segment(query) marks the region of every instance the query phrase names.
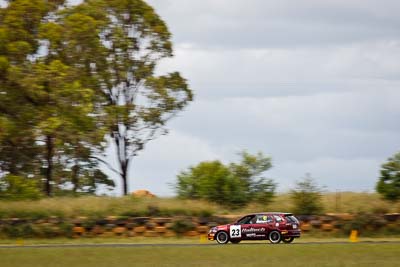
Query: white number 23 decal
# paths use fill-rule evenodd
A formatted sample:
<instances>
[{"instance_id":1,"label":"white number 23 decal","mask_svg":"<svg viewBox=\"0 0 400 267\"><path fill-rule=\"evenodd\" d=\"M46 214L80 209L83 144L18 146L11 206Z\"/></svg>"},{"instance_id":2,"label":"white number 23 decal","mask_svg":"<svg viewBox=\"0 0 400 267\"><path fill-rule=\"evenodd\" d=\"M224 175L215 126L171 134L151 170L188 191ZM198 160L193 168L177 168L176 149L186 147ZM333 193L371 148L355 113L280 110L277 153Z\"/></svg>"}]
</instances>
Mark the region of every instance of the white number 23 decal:
<instances>
[{"instance_id":1,"label":"white number 23 decal","mask_svg":"<svg viewBox=\"0 0 400 267\"><path fill-rule=\"evenodd\" d=\"M241 236L241 225L231 225L230 230L230 237L233 238L240 238Z\"/></svg>"}]
</instances>

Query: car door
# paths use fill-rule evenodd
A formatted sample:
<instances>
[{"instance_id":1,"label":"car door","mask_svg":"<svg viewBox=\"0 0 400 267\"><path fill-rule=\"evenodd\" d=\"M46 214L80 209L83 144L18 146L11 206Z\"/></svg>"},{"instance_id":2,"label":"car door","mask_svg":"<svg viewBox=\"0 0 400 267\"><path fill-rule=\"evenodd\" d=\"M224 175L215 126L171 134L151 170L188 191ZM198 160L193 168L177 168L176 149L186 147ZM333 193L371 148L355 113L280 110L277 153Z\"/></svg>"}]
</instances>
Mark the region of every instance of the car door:
<instances>
[{"instance_id":1,"label":"car door","mask_svg":"<svg viewBox=\"0 0 400 267\"><path fill-rule=\"evenodd\" d=\"M260 240L265 239L267 238L268 228L267 216L265 215L257 215L247 224L242 225L242 239L253 240Z\"/></svg>"},{"instance_id":2,"label":"car door","mask_svg":"<svg viewBox=\"0 0 400 267\"><path fill-rule=\"evenodd\" d=\"M255 215L248 215L240 219L235 223L229 226L229 235L231 239L238 239L236 240L248 239L245 237L247 236L242 234L243 229L247 229L251 223L250 221L254 218L255 218Z\"/></svg>"}]
</instances>

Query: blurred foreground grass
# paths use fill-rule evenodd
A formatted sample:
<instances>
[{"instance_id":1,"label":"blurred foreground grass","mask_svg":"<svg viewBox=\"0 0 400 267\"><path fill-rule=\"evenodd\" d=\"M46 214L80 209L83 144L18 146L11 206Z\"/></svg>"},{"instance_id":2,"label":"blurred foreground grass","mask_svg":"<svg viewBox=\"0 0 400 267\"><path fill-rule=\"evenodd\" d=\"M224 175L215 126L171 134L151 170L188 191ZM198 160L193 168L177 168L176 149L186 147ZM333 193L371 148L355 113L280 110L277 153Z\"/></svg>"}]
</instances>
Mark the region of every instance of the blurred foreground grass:
<instances>
[{"instance_id":1,"label":"blurred foreground grass","mask_svg":"<svg viewBox=\"0 0 400 267\"><path fill-rule=\"evenodd\" d=\"M172 237L164 238L166 237L154 237L150 238L146 237L123 237L109 238L111 237L104 238L100 237L90 238L55 238L51 239L29 238L25 239L21 238L15 239L0 239L0 246L18 246L41 245L80 245L103 244L197 244L216 244L216 241L208 241L205 236L201 237L186 237L182 238ZM302 237L295 240L293 244L310 243L327 243L350 242L349 237L315 236L313 235L303 234ZM399 242L399 249L400 247L400 235L395 236L369 237L359 237L358 242ZM269 244L269 241L242 241L241 244Z\"/></svg>"},{"instance_id":2,"label":"blurred foreground grass","mask_svg":"<svg viewBox=\"0 0 400 267\"><path fill-rule=\"evenodd\" d=\"M0 218L8 218L12 217L38 219L53 216L57 216L63 218L72 218L80 216L100 217L111 216L173 216L178 215L201 216L205 216L229 214L235 214L239 215L251 212L262 211L292 211L292 205L289 194L280 194L275 197L273 202L268 205L264 205L252 203L243 208L233 209L204 201L184 200L173 198L144 198L140 199L129 196L125 197L101 197L93 196L73 198L69 197L48 198L35 201L0 201ZM332 193L328 193L324 194L322 200L325 213L341 213L345 212L352 213L379 213L400 212L400 202L394 203L382 200L379 195L372 193L341 192L340 194Z\"/></svg>"},{"instance_id":3,"label":"blurred foreground grass","mask_svg":"<svg viewBox=\"0 0 400 267\"><path fill-rule=\"evenodd\" d=\"M73 266L97 267L108 266L230 266L263 266L267 265L280 266L389 266L397 266L400 259L399 244L304 244L294 245L238 244L240 245L208 246L164 247L159 246L145 247L89 247L67 248L32 248L10 249L0 249L1 267L20 267Z\"/></svg>"}]
</instances>

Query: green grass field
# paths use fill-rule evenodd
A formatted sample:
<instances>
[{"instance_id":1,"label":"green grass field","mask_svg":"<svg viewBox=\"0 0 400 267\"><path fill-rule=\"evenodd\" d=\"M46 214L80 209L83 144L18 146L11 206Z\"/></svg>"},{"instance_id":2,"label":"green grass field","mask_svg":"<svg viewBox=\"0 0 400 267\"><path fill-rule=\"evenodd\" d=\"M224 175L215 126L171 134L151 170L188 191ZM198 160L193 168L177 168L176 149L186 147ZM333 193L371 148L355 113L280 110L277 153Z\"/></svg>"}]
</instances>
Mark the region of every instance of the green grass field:
<instances>
[{"instance_id":1,"label":"green grass field","mask_svg":"<svg viewBox=\"0 0 400 267\"><path fill-rule=\"evenodd\" d=\"M400 259L400 244L297 244L288 245L246 244L218 246L201 246L167 247L156 246L148 247L96 247L62 248L24 248L0 249L0 267L47 267L62 267L79 266L92 267L113 266L117 267L128 266L292 266L381 266L398 266Z\"/></svg>"}]
</instances>

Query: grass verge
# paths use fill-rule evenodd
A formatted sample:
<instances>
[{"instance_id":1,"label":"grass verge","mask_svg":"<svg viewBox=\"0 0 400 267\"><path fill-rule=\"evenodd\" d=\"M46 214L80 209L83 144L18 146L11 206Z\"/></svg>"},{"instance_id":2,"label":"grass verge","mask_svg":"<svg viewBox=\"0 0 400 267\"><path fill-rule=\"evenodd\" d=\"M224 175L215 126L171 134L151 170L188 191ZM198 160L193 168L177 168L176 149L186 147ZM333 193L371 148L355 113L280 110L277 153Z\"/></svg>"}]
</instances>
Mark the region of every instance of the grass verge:
<instances>
[{"instance_id":1,"label":"grass verge","mask_svg":"<svg viewBox=\"0 0 400 267\"><path fill-rule=\"evenodd\" d=\"M81 266L90 267L116 266L120 267L127 266L263 266L267 265L282 266L391 266L397 266L400 259L399 250L400 244L351 244L347 245L339 244L307 245L303 244L295 245L269 245L261 244L251 245L242 244L238 245L213 246L163 247L158 246L150 247L101 247L91 248L87 247L77 248L46 248L0 249L1 267L22 267L73 266L77 267Z\"/></svg>"}]
</instances>

